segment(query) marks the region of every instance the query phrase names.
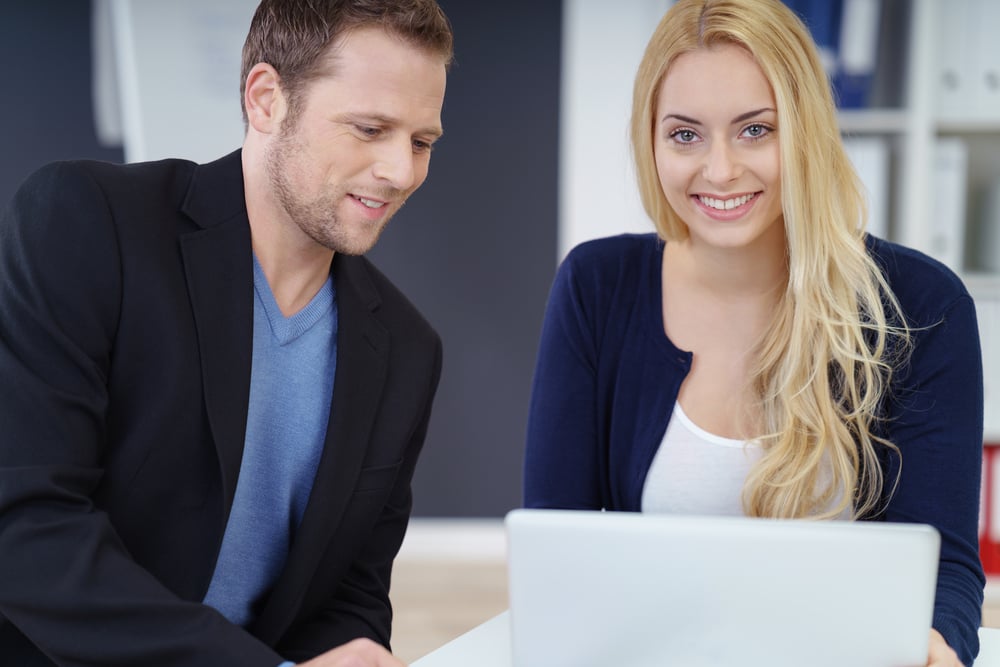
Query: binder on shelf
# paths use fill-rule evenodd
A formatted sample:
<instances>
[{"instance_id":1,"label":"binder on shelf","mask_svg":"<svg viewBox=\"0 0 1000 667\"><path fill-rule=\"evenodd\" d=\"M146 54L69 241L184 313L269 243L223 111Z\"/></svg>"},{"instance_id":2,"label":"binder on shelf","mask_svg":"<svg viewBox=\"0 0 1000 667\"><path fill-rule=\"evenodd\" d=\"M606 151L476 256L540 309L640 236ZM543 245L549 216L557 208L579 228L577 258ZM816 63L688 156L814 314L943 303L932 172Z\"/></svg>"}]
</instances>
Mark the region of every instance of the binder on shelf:
<instances>
[{"instance_id":1,"label":"binder on shelf","mask_svg":"<svg viewBox=\"0 0 1000 667\"><path fill-rule=\"evenodd\" d=\"M879 63L880 51L879 47L883 4L882 0L784 0L785 4L797 13L811 32L830 80L838 108L864 108L870 105L873 84Z\"/></svg>"},{"instance_id":2,"label":"binder on shelf","mask_svg":"<svg viewBox=\"0 0 1000 667\"><path fill-rule=\"evenodd\" d=\"M969 239L969 251L973 270L995 274L1000 278L1000 178L984 188L976 221Z\"/></svg>"},{"instance_id":3,"label":"binder on shelf","mask_svg":"<svg viewBox=\"0 0 1000 667\"><path fill-rule=\"evenodd\" d=\"M882 0L879 21L875 59L875 71L870 86L867 103L868 108L903 108L907 102L907 89L908 55L911 36L909 26L913 25L913 15L914 9L910 0Z\"/></svg>"},{"instance_id":4,"label":"binder on shelf","mask_svg":"<svg viewBox=\"0 0 1000 667\"><path fill-rule=\"evenodd\" d=\"M965 3L949 3L946 12L952 10L952 5L967 4L974 9L971 23L967 26L970 35L974 35L975 46L970 50L973 55L969 64L972 74L972 90L974 120L1000 121L1000 40L996 34L1000 23L1000 4L995 0L970 0Z\"/></svg>"},{"instance_id":5,"label":"binder on shelf","mask_svg":"<svg viewBox=\"0 0 1000 667\"><path fill-rule=\"evenodd\" d=\"M843 0L837 67L834 83L838 98L838 105L842 108L863 108L868 106L877 65L879 32L882 11L881 0Z\"/></svg>"},{"instance_id":6,"label":"binder on shelf","mask_svg":"<svg viewBox=\"0 0 1000 667\"><path fill-rule=\"evenodd\" d=\"M977 18L978 0L967 0L962 2L941 3L933 5L936 12L936 32L938 42L935 46L936 62L935 95L938 119L945 121L966 120L974 106L974 78L976 53ZM991 4L996 0L986 0L985 4Z\"/></svg>"},{"instance_id":7,"label":"binder on shelf","mask_svg":"<svg viewBox=\"0 0 1000 667\"><path fill-rule=\"evenodd\" d=\"M809 30L818 48L823 65L828 75L832 79L836 76L839 57L839 43L841 35L840 29L843 6L843 0L784 0L782 1L798 15Z\"/></svg>"},{"instance_id":8,"label":"binder on shelf","mask_svg":"<svg viewBox=\"0 0 1000 667\"><path fill-rule=\"evenodd\" d=\"M941 261L957 272L962 271L965 242L965 227L967 192L968 148L961 138L939 138L934 142L932 182L936 183L930 227L929 247L924 249L932 256Z\"/></svg>"},{"instance_id":9,"label":"binder on shelf","mask_svg":"<svg viewBox=\"0 0 1000 667\"><path fill-rule=\"evenodd\" d=\"M981 295L973 294L976 304L982 353L984 377L984 434L987 441L995 443L1000 448L1000 347L996 344L1000 339L1000 295L993 295L992 298ZM1000 485L1000 476L996 481Z\"/></svg>"},{"instance_id":10,"label":"binder on shelf","mask_svg":"<svg viewBox=\"0 0 1000 667\"><path fill-rule=\"evenodd\" d=\"M980 556L985 573L989 575L1000 575L1000 444L986 443L984 447L984 455L981 493L979 535L979 546Z\"/></svg>"},{"instance_id":11,"label":"binder on shelf","mask_svg":"<svg viewBox=\"0 0 1000 667\"><path fill-rule=\"evenodd\" d=\"M973 290L976 307L983 358L984 382L984 444L979 531L979 550L984 569L989 575L1000 575L1000 348L996 343L1000 338L1000 292L978 293Z\"/></svg>"},{"instance_id":12,"label":"binder on shelf","mask_svg":"<svg viewBox=\"0 0 1000 667\"><path fill-rule=\"evenodd\" d=\"M844 137L843 145L866 190L869 217L867 231L874 236L885 239L889 238L889 145L887 139L877 136L865 136L863 137Z\"/></svg>"},{"instance_id":13,"label":"binder on shelf","mask_svg":"<svg viewBox=\"0 0 1000 667\"><path fill-rule=\"evenodd\" d=\"M1000 350L996 343L1000 338L1000 293L973 294L976 304L983 358L984 380L984 454L979 533L980 537L980 555L987 574L1000 575Z\"/></svg>"},{"instance_id":14,"label":"binder on shelf","mask_svg":"<svg viewBox=\"0 0 1000 667\"><path fill-rule=\"evenodd\" d=\"M1000 353L993 341L1000 340L1000 297L995 296L991 299L977 299L977 314L979 318L984 368L984 405L985 409L984 432L985 437L979 532L980 554L984 569L990 575L1000 575Z\"/></svg>"}]
</instances>

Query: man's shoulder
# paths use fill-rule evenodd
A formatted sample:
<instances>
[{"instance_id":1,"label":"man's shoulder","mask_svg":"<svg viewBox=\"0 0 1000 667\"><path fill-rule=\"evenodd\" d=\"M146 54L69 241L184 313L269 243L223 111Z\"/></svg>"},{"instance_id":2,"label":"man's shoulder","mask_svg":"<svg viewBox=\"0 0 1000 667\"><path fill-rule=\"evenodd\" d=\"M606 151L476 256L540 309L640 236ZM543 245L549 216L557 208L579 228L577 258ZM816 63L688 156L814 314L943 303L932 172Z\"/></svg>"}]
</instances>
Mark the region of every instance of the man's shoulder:
<instances>
[{"instance_id":1,"label":"man's shoulder","mask_svg":"<svg viewBox=\"0 0 1000 667\"><path fill-rule=\"evenodd\" d=\"M188 176L198 167L196 163L182 159L166 159L146 162L122 163L82 159L49 162L35 171L28 180L44 180L71 181L75 179L90 179L101 185L122 184L135 185L145 181L158 181L178 175Z\"/></svg>"},{"instance_id":2,"label":"man's shoulder","mask_svg":"<svg viewBox=\"0 0 1000 667\"><path fill-rule=\"evenodd\" d=\"M56 206L79 213L91 210L103 200L108 205L132 202L142 206L150 206L164 197L174 200L183 196L197 165L185 160L171 159L162 161L123 164L90 160L67 160L51 162L40 167L31 173L19 187L11 202L16 207L28 206L37 210L43 210L50 206Z\"/></svg>"}]
</instances>

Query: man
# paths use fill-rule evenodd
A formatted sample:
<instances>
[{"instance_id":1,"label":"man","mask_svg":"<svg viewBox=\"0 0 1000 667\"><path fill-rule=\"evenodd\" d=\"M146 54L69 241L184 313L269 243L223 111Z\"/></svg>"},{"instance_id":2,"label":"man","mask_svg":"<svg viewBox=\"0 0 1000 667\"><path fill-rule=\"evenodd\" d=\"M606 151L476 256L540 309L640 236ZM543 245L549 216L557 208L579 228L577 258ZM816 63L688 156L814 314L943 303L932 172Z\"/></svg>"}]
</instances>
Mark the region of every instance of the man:
<instances>
[{"instance_id":1,"label":"man","mask_svg":"<svg viewBox=\"0 0 1000 667\"><path fill-rule=\"evenodd\" d=\"M242 93L247 130L243 149L204 166L178 160L122 166L85 162L51 164L28 178L0 220L0 663L7 665L259 666L286 664L400 666L387 650L390 632L389 577L411 508L410 484L440 373L441 340L407 300L364 257L391 216L426 178L431 146L440 134L446 70L452 56L451 26L433 0L263 0L254 17L243 53Z\"/></svg>"}]
</instances>

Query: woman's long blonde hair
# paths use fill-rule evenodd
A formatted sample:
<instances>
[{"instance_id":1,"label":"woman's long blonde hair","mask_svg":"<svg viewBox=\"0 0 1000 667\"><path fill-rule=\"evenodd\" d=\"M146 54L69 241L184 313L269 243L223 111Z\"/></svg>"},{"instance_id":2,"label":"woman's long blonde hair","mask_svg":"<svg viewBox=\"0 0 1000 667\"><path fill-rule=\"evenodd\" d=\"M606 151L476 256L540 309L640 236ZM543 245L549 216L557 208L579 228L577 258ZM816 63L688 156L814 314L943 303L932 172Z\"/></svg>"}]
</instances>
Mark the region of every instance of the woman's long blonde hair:
<instances>
[{"instance_id":1,"label":"woman's long blonde hair","mask_svg":"<svg viewBox=\"0 0 1000 667\"><path fill-rule=\"evenodd\" d=\"M866 250L864 241L867 213L862 187L841 143L835 108L828 81L808 31L796 15L778 0L679 0L662 19L647 47L635 80L631 126L632 147L642 201L660 236L667 241L686 239L688 228L668 204L660 185L653 152L657 93L667 71L678 55L719 44L736 44L751 53L772 87L777 109L783 213L790 273L773 321L759 343L750 382L763 419L763 456L750 471L743 492L744 511L751 516L829 518L849 510L856 517L878 512L886 483L879 461L879 448L897 448L877 435L880 408L897 355L908 347L908 334L900 308L883 275Z\"/></svg>"}]
</instances>

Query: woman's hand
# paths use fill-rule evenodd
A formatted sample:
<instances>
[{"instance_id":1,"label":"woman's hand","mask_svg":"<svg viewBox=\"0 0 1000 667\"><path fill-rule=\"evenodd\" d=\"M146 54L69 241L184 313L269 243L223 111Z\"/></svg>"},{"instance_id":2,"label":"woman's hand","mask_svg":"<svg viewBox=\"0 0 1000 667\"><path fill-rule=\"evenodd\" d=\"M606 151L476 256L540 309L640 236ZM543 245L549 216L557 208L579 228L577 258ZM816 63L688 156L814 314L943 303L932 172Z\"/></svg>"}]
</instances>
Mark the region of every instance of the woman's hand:
<instances>
[{"instance_id":1,"label":"woman's hand","mask_svg":"<svg viewBox=\"0 0 1000 667\"><path fill-rule=\"evenodd\" d=\"M954 650L949 646L941 634L936 629L930 629L930 636L927 667L964 667Z\"/></svg>"}]
</instances>

